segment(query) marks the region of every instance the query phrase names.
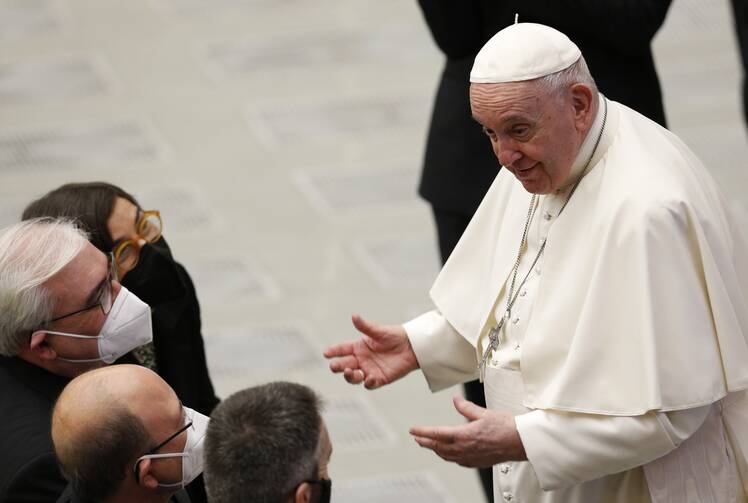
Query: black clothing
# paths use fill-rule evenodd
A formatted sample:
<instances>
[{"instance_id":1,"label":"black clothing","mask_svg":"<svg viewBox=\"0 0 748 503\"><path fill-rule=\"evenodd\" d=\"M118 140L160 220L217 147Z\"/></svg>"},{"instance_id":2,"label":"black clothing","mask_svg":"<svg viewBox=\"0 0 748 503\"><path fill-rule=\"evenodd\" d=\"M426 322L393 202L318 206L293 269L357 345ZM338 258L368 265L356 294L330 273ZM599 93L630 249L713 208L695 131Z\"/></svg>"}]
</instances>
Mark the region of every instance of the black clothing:
<instances>
[{"instance_id":1,"label":"black clothing","mask_svg":"<svg viewBox=\"0 0 748 503\"><path fill-rule=\"evenodd\" d=\"M665 19L671 0L617 0L602 2L598 0L463 0L459 2L443 0L418 0L435 41L447 58L437 93L427 143L423 173L419 188L419 194L437 208L472 215L482 199L500 166L481 128L471 117L469 98L469 73L475 56L485 42L501 29L513 23L515 14L519 14L520 21L541 23L559 29L578 45L600 90L609 98L623 103L664 126L665 118L659 83L650 47L651 40Z\"/></svg>"},{"instance_id":2,"label":"black clothing","mask_svg":"<svg viewBox=\"0 0 748 503\"><path fill-rule=\"evenodd\" d=\"M501 167L480 125L472 119L469 98L469 76L475 56L488 39L503 28L512 24L517 13L521 22L536 22L559 29L578 45L599 88L607 97L625 104L664 126L665 117L660 88L650 47L651 41L664 20L671 0L466 0L418 0L435 42L447 58L435 99L418 193L433 206L442 261L446 261ZM465 396L479 405L486 406L482 386L477 380L465 384ZM493 502L492 474L490 469L483 469L479 471L486 498Z\"/></svg>"},{"instance_id":3,"label":"black clothing","mask_svg":"<svg viewBox=\"0 0 748 503\"><path fill-rule=\"evenodd\" d=\"M0 498L3 503L47 503L55 501L65 487L66 483L59 469L51 439L51 414L54 403L69 379L52 374L19 358L0 357L0 436Z\"/></svg>"},{"instance_id":4,"label":"black clothing","mask_svg":"<svg viewBox=\"0 0 748 503\"><path fill-rule=\"evenodd\" d=\"M86 503L75 495L72 486L68 485L65 490L56 503ZM169 500L170 503L193 503L184 489L180 489Z\"/></svg>"},{"instance_id":5,"label":"black clothing","mask_svg":"<svg viewBox=\"0 0 748 503\"><path fill-rule=\"evenodd\" d=\"M748 87L746 84L746 70L748 67L748 0L731 0L732 5L737 36L738 45L740 52L743 70L742 90L743 92L743 105L744 119L748 121Z\"/></svg>"},{"instance_id":6,"label":"black clothing","mask_svg":"<svg viewBox=\"0 0 748 503\"><path fill-rule=\"evenodd\" d=\"M164 237L154 243L145 245L141 250L138 265L123 277L122 284L152 308L153 343L155 351L156 371L174 390L184 405L208 416L218 403L208 371L201 329L200 308L193 283L185 268L174 259ZM207 498L202 475L186 486L192 503L207 503ZM132 355L126 355L118 364L134 359Z\"/></svg>"},{"instance_id":7,"label":"black clothing","mask_svg":"<svg viewBox=\"0 0 748 503\"><path fill-rule=\"evenodd\" d=\"M183 266L174 260L164 238L143 247L138 265L124 276L122 284L152 308L153 341L155 350L157 372L174 390L184 405L208 416L218 402L208 371L201 329L200 308L192 280ZM132 356L128 355L117 363L132 361Z\"/></svg>"}]
</instances>

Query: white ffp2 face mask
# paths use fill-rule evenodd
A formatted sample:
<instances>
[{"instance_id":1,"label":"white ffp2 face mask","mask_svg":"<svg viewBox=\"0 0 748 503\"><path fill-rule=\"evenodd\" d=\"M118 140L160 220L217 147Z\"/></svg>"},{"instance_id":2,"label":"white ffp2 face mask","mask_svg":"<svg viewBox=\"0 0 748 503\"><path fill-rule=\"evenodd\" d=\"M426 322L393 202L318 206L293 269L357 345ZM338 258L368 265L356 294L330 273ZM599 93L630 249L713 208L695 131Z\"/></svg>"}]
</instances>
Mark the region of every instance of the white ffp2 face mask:
<instances>
[{"instance_id":1,"label":"white ffp2 face mask","mask_svg":"<svg viewBox=\"0 0 748 503\"><path fill-rule=\"evenodd\" d=\"M149 306L124 287L122 286L102 327L100 334L95 336L45 330L40 331L50 334L81 339L98 339L98 345L99 357L87 359L71 359L58 357L59 360L72 363L85 363L103 361L109 364L136 348L152 341L151 311Z\"/></svg>"},{"instance_id":2,"label":"white ffp2 face mask","mask_svg":"<svg viewBox=\"0 0 748 503\"><path fill-rule=\"evenodd\" d=\"M138 465L141 460L150 459L157 459L182 457L182 478L180 482L165 484L159 482L158 487L183 487L190 483L202 473L203 469L203 445L210 418L192 409L183 406L187 423L190 426L186 428L187 438L183 451L178 453L148 454L142 456L136 461L135 465L136 475ZM162 444L153 450L157 450L165 444Z\"/></svg>"}]
</instances>

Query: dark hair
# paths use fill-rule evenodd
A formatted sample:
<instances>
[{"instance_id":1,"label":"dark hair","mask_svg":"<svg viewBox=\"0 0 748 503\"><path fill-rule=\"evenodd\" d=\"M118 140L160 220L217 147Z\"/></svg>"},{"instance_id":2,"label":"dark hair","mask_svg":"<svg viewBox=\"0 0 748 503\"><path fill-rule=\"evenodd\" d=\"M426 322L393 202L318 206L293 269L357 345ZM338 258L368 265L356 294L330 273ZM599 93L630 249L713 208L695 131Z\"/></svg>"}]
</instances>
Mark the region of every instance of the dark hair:
<instances>
[{"instance_id":1,"label":"dark hair","mask_svg":"<svg viewBox=\"0 0 748 503\"><path fill-rule=\"evenodd\" d=\"M316 394L306 386L287 382L275 382L237 392L218 405L212 414L205 441L204 474L210 503L259 503L284 502L302 481L317 478L320 433L321 429L320 402Z\"/></svg>"},{"instance_id":2,"label":"dark hair","mask_svg":"<svg viewBox=\"0 0 748 503\"><path fill-rule=\"evenodd\" d=\"M140 207L134 197L117 186L104 182L91 182L87 183L70 183L53 190L28 205L23 212L22 221L38 217L68 217L76 220L85 231L89 234L91 243L97 248L105 253L111 251L114 244L108 230L107 222L111 214L116 197L121 197Z\"/></svg>"},{"instance_id":3,"label":"dark hair","mask_svg":"<svg viewBox=\"0 0 748 503\"><path fill-rule=\"evenodd\" d=\"M68 442L63 451L56 450L63 475L70 483L77 497L83 502L101 502L115 494L133 467L135 460L149 449L153 442L140 418L132 414L124 405L113 402L107 405L108 409L107 414L99 418L92 427L86 430L86 438Z\"/></svg>"}]
</instances>

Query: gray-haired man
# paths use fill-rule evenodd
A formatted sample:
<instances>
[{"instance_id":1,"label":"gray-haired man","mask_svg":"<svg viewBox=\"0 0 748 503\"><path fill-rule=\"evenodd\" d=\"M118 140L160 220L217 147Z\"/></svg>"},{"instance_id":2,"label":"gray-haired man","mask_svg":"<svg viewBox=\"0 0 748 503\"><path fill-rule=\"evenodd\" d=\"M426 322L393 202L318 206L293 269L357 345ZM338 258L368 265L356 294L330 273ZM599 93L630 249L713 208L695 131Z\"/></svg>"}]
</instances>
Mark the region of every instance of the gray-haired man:
<instances>
[{"instance_id":1,"label":"gray-haired man","mask_svg":"<svg viewBox=\"0 0 748 503\"><path fill-rule=\"evenodd\" d=\"M50 436L50 416L53 403L69 379L89 370L111 363L127 352L151 340L150 308L120 285L107 257L88 242L85 234L67 220L38 219L17 224L0 232L0 387L3 391L0 395L0 450L3 454L3 462L0 466L0 502L54 502L66 485L57 467Z\"/></svg>"},{"instance_id":2,"label":"gray-haired man","mask_svg":"<svg viewBox=\"0 0 748 503\"><path fill-rule=\"evenodd\" d=\"M212 415L205 441L205 461L204 474L208 496L211 503L231 503L240 501L244 503L276 502L281 503L329 503L331 484L327 469L332 450L327 430L319 411L319 399L311 389L303 385L285 382L275 382L237 392L216 407Z\"/></svg>"}]
</instances>

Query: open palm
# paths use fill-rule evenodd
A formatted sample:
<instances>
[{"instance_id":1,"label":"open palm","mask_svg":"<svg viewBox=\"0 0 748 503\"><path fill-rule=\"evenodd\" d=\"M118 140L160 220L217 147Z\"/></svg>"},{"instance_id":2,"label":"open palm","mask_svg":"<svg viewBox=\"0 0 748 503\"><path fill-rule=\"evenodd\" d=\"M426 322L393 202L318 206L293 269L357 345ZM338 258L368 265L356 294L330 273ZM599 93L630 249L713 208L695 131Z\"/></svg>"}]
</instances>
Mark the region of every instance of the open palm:
<instances>
[{"instance_id":1,"label":"open palm","mask_svg":"<svg viewBox=\"0 0 748 503\"><path fill-rule=\"evenodd\" d=\"M358 384L363 383L367 389L374 389L397 380L418 367L417 359L403 327L399 325L383 326L370 323L355 314L352 318L353 325L363 336L359 338L330 347L323 353L326 358L331 359L330 368L333 372L338 373L342 372L346 381L352 384Z\"/></svg>"}]
</instances>

